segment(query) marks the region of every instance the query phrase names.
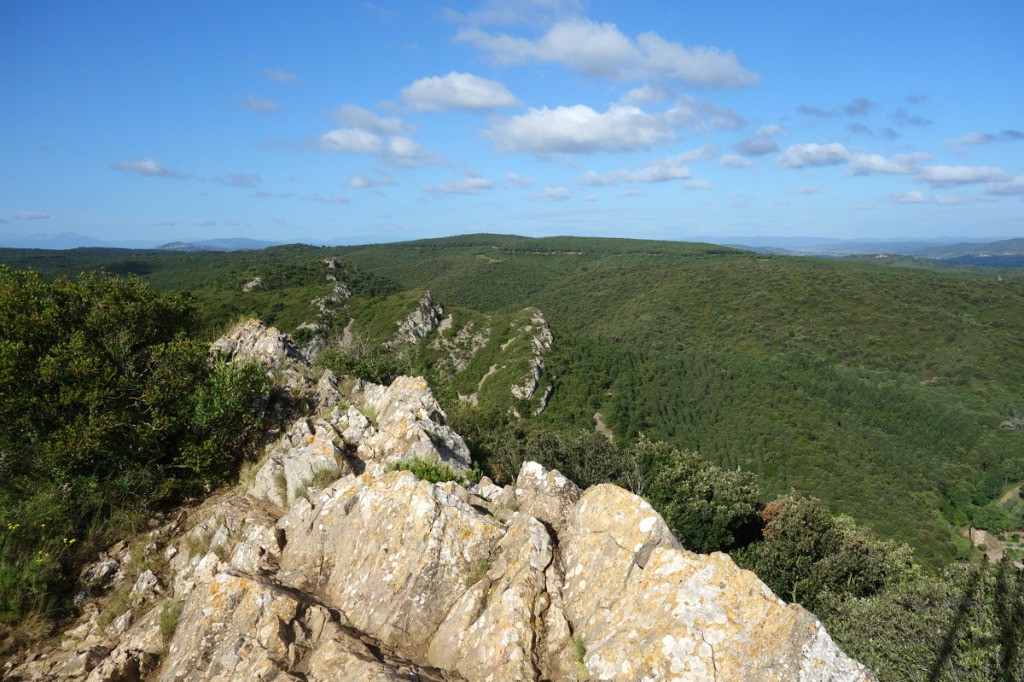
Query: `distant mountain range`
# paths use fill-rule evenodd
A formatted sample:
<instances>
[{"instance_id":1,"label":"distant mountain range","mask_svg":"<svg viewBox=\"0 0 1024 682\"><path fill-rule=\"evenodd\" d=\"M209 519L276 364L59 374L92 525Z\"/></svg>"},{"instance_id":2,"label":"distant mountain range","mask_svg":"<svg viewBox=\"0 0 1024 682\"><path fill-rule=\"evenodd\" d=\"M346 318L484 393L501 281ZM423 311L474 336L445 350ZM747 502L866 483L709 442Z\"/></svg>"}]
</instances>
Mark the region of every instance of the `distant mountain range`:
<instances>
[{"instance_id":1,"label":"distant mountain range","mask_svg":"<svg viewBox=\"0 0 1024 682\"><path fill-rule=\"evenodd\" d=\"M274 242L264 241L244 238L218 238L196 242L186 242L180 241L167 243L156 247L161 250L174 251L225 251L248 250L258 250L278 244Z\"/></svg>"}]
</instances>

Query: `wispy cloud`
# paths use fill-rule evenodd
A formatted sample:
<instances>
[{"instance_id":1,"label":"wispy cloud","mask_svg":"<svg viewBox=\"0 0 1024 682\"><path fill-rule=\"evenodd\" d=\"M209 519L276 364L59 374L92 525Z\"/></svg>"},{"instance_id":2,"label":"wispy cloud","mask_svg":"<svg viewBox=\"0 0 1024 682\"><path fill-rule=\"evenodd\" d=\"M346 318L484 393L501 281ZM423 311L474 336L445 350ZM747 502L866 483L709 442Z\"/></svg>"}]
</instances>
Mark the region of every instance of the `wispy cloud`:
<instances>
[{"instance_id":1,"label":"wispy cloud","mask_svg":"<svg viewBox=\"0 0 1024 682\"><path fill-rule=\"evenodd\" d=\"M389 186L397 184L395 179L388 174L377 171L376 177L371 177L361 174L356 173L352 175L348 181L346 181L345 186L354 189L371 189L383 186Z\"/></svg>"},{"instance_id":2,"label":"wispy cloud","mask_svg":"<svg viewBox=\"0 0 1024 682\"><path fill-rule=\"evenodd\" d=\"M958 138L947 140L946 143L954 146L977 145L987 145L1000 142L1007 142L1024 141L1024 132L1010 129L1001 131L997 133L977 132L970 133Z\"/></svg>"},{"instance_id":3,"label":"wispy cloud","mask_svg":"<svg viewBox=\"0 0 1024 682\"><path fill-rule=\"evenodd\" d=\"M488 53L498 62L504 64L523 64L537 62L561 63L584 75L622 81L651 80L676 80L693 85L712 88L737 88L752 85L758 81L757 75L741 66L734 53L703 46L687 47L680 43L667 40L654 32L641 33L633 39L623 34L614 23L599 23L581 16L558 20L541 36L533 38L491 33L474 26L462 29L457 35L457 40L469 43Z\"/></svg>"},{"instance_id":4,"label":"wispy cloud","mask_svg":"<svg viewBox=\"0 0 1024 682\"><path fill-rule=\"evenodd\" d=\"M926 127L932 124L931 120L916 114L912 114L903 108L898 108L890 117L897 125L904 126Z\"/></svg>"},{"instance_id":5,"label":"wispy cloud","mask_svg":"<svg viewBox=\"0 0 1024 682\"><path fill-rule=\"evenodd\" d=\"M821 192L821 188L813 185L805 185L800 187L789 190L787 194L795 196L805 196L817 194Z\"/></svg>"},{"instance_id":6,"label":"wispy cloud","mask_svg":"<svg viewBox=\"0 0 1024 682\"><path fill-rule=\"evenodd\" d=\"M261 72L263 76L269 80L280 83L291 84L297 81L297 76L287 71L280 69L263 69Z\"/></svg>"},{"instance_id":7,"label":"wispy cloud","mask_svg":"<svg viewBox=\"0 0 1024 682\"><path fill-rule=\"evenodd\" d=\"M24 220L37 220L50 218L49 212L30 210L21 210L15 215L15 219Z\"/></svg>"},{"instance_id":8,"label":"wispy cloud","mask_svg":"<svg viewBox=\"0 0 1024 682\"><path fill-rule=\"evenodd\" d=\"M1024 195L1024 176L1018 176L1003 182L997 182L989 185L987 189L987 194L996 196Z\"/></svg>"},{"instance_id":9,"label":"wispy cloud","mask_svg":"<svg viewBox=\"0 0 1024 682\"><path fill-rule=\"evenodd\" d=\"M725 155L720 160L720 165L729 168L741 169L750 168L756 165L756 162L748 158L738 155Z\"/></svg>"},{"instance_id":10,"label":"wispy cloud","mask_svg":"<svg viewBox=\"0 0 1024 682\"><path fill-rule=\"evenodd\" d=\"M236 101L239 105L256 112L265 113L276 111L279 107L274 101L260 98L250 93L244 99Z\"/></svg>"},{"instance_id":11,"label":"wispy cloud","mask_svg":"<svg viewBox=\"0 0 1024 682\"><path fill-rule=\"evenodd\" d=\"M740 154L746 156L758 156L775 152L779 150L779 146L774 137L785 134L784 129L777 125L768 125L760 128L754 132L754 135L735 144L733 148Z\"/></svg>"},{"instance_id":12,"label":"wispy cloud","mask_svg":"<svg viewBox=\"0 0 1024 682\"><path fill-rule=\"evenodd\" d=\"M534 181L528 178L525 178L513 172L508 172L505 176L505 180L514 186L521 189L525 189L534 185Z\"/></svg>"},{"instance_id":13,"label":"wispy cloud","mask_svg":"<svg viewBox=\"0 0 1024 682\"><path fill-rule=\"evenodd\" d=\"M1010 180L1010 175L1000 168L979 166L951 166L940 165L926 167L921 170L919 178L934 188L942 188L979 183L998 183Z\"/></svg>"},{"instance_id":14,"label":"wispy cloud","mask_svg":"<svg viewBox=\"0 0 1024 682\"><path fill-rule=\"evenodd\" d=\"M150 157L139 160L125 160L113 163L112 168L123 171L149 177L156 177L184 179L188 176L158 162Z\"/></svg>"},{"instance_id":15,"label":"wispy cloud","mask_svg":"<svg viewBox=\"0 0 1024 682\"><path fill-rule=\"evenodd\" d=\"M626 182L635 183L654 183L691 178L691 172L687 164L697 161L712 159L717 155L717 145L706 145L671 157L657 160L635 171L617 170L605 173L588 172L581 180L583 184L593 186L605 186L618 184Z\"/></svg>"},{"instance_id":16,"label":"wispy cloud","mask_svg":"<svg viewBox=\"0 0 1024 682\"><path fill-rule=\"evenodd\" d=\"M328 195L321 195L317 194L312 197L312 200L319 203L330 204L346 204L350 202L350 199L347 195L335 193Z\"/></svg>"},{"instance_id":17,"label":"wispy cloud","mask_svg":"<svg viewBox=\"0 0 1024 682\"><path fill-rule=\"evenodd\" d=\"M564 186L550 186L542 189L533 195L532 198L541 200L554 201L563 201L572 197L572 192Z\"/></svg>"},{"instance_id":18,"label":"wispy cloud","mask_svg":"<svg viewBox=\"0 0 1024 682\"><path fill-rule=\"evenodd\" d=\"M778 158L778 163L787 168L801 168L811 166L825 166L842 164L849 160L850 156L848 151L842 144L836 143L819 144L813 143L791 144Z\"/></svg>"},{"instance_id":19,"label":"wispy cloud","mask_svg":"<svg viewBox=\"0 0 1024 682\"><path fill-rule=\"evenodd\" d=\"M853 156L850 162L848 173L852 175L889 174L911 174L919 171L919 164L926 161L933 160L931 156L923 153L899 154L889 158L879 154L869 154L861 153Z\"/></svg>"},{"instance_id":20,"label":"wispy cloud","mask_svg":"<svg viewBox=\"0 0 1024 682\"><path fill-rule=\"evenodd\" d=\"M229 173L212 179L217 183L237 187L251 188L258 186L261 182L261 177L256 174L249 174Z\"/></svg>"},{"instance_id":21,"label":"wispy cloud","mask_svg":"<svg viewBox=\"0 0 1024 682\"><path fill-rule=\"evenodd\" d=\"M494 187L494 183L489 179L480 175L469 175L461 179L436 185L421 187L423 191L437 195L451 195L455 194L470 195L475 195Z\"/></svg>"},{"instance_id":22,"label":"wispy cloud","mask_svg":"<svg viewBox=\"0 0 1024 682\"><path fill-rule=\"evenodd\" d=\"M467 73L452 72L442 77L438 76L419 79L400 91L402 97L414 110L433 112L459 109L463 110L480 111L516 106L522 103L502 83Z\"/></svg>"},{"instance_id":23,"label":"wispy cloud","mask_svg":"<svg viewBox=\"0 0 1024 682\"><path fill-rule=\"evenodd\" d=\"M690 180L684 183L684 187L689 190L698 190L711 189L713 186L709 180L703 179L698 179L694 180Z\"/></svg>"}]
</instances>

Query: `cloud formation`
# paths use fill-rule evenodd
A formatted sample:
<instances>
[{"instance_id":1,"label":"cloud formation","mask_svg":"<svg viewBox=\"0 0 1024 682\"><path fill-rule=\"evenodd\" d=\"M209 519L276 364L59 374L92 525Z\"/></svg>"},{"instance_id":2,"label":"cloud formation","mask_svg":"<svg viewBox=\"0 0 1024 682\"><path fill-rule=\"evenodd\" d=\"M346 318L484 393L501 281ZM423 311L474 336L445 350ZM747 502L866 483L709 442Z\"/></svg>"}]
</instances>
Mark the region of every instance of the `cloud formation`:
<instances>
[{"instance_id":1,"label":"cloud formation","mask_svg":"<svg viewBox=\"0 0 1024 682\"><path fill-rule=\"evenodd\" d=\"M721 166L729 168L743 169L752 167L756 165L756 163L750 159L739 155L724 155L719 162Z\"/></svg>"},{"instance_id":2,"label":"cloud formation","mask_svg":"<svg viewBox=\"0 0 1024 682\"><path fill-rule=\"evenodd\" d=\"M261 183L261 177L256 174L228 173L212 179L218 183L231 186L249 188L255 187Z\"/></svg>"},{"instance_id":3,"label":"cloud formation","mask_svg":"<svg viewBox=\"0 0 1024 682\"><path fill-rule=\"evenodd\" d=\"M335 118L343 127L329 131L308 143L311 147L331 152L364 154L376 156L388 163L397 166L413 168L445 163L441 157L425 149L410 137L412 130L398 117L381 117L360 106L346 105L335 111Z\"/></svg>"},{"instance_id":4,"label":"cloud formation","mask_svg":"<svg viewBox=\"0 0 1024 682\"><path fill-rule=\"evenodd\" d=\"M502 83L467 73L453 72L441 77L435 76L415 81L400 92L402 97L414 110L432 112L458 109L476 111L482 111L515 106L522 103Z\"/></svg>"},{"instance_id":5,"label":"cloud formation","mask_svg":"<svg viewBox=\"0 0 1024 682\"><path fill-rule=\"evenodd\" d=\"M21 210L15 215L15 219L24 220L33 220L46 219L50 218L49 212L28 210Z\"/></svg>"},{"instance_id":6,"label":"cloud formation","mask_svg":"<svg viewBox=\"0 0 1024 682\"><path fill-rule=\"evenodd\" d=\"M126 160L117 162L112 164L112 168L131 173L136 173L143 176L150 177L158 177L183 179L187 176L167 166L161 164L151 157L148 157L140 160Z\"/></svg>"},{"instance_id":7,"label":"cloud formation","mask_svg":"<svg viewBox=\"0 0 1024 682\"><path fill-rule=\"evenodd\" d=\"M791 144L778 158L778 163L784 167L791 168L801 168L811 166L825 166L842 164L848 161L850 157L848 150L841 144L837 143L818 144L814 143Z\"/></svg>"},{"instance_id":8,"label":"cloud formation","mask_svg":"<svg viewBox=\"0 0 1024 682\"><path fill-rule=\"evenodd\" d=\"M713 145L707 145L677 155L655 161L635 171L617 170L602 174L590 171L580 180L583 184L593 186L606 186L618 184L625 182L636 183L655 183L691 178L691 172L687 164L695 161L713 159L717 153L717 147Z\"/></svg>"},{"instance_id":9,"label":"cloud formation","mask_svg":"<svg viewBox=\"0 0 1024 682\"><path fill-rule=\"evenodd\" d=\"M919 171L919 164L925 161L933 160L931 156L923 153L899 154L889 158L879 154L869 154L864 153L854 155L850 162L848 173L852 175L889 174L911 174Z\"/></svg>"},{"instance_id":10,"label":"cloud formation","mask_svg":"<svg viewBox=\"0 0 1024 682\"><path fill-rule=\"evenodd\" d=\"M371 177L361 174L356 173L352 175L348 181L346 181L345 186L354 189L370 189L382 186L388 186L397 184L393 177L385 173L377 172L377 177Z\"/></svg>"},{"instance_id":11,"label":"cloud formation","mask_svg":"<svg viewBox=\"0 0 1024 682\"><path fill-rule=\"evenodd\" d=\"M1001 131L997 133L985 133L973 132L952 140L947 140L947 143L955 146L966 145L985 145L1002 142L1024 141L1024 132L1010 129Z\"/></svg>"},{"instance_id":12,"label":"cloud formation","mask_svg":"<svg viewBox=\"0 0 1024 682\"><path fill-rule=\"evenodd\" d=\"M986 192L990 195L999 196L1024 195L1024 176L1017 176L1010 180L1002 182L997 182L989 185Z\"/></svg>"},{"instance_id":13,"label":"cloud formation","mask_svg":"<svg viewBox=\"0 0 1024 682\"><path fill-rule=\"evenodd\" d=\"M480 175L469 175L464 178L458 180L431 186L425 186L420 189L426 192L438 195L450 195L454 194L475 195L485 190L488 190L494 187L494 183L489 179Z\"/></svg>"},{"instance_id":14,"label":"cloud formation","mask_svg":"<svg viewBox=\"0 0 1024 682\"><path fill-rule=\"evenodd\" d=\"M604 112L599 112L586 105L533 108L524 114L496 120L485 134L499 151L526 153L542 156L558 154L587 154L643 150L673 141L677 130L684 127L703 128L709 119L713 125L732 127L738 123L729 116L730 111L695 99L680 102L666 111L649 113L633 105L613 104Z\"/></svg>"},{"instance_id":15,"label":"cloud formation","mask_svg":"<svg viewBox=\"0 0 1024 682\"><path fill-rule=\"evenodd\" d=\"M762 127L755 131L754 135L735 144L733 148L740 154L746 156L757 156L772 153L779 150L779 144L775 141L774 136L784 134L785 131L778 125L770 125Z\"/></svg>"},{"instance_id":16,"label":"cloud formation","mask_svg":"<svg viewBox=\"0 0 1024 682\"><path fill-rule=\"evenodd\" d=\"M581 16L557 20L543 35L534 39L491 33L476 27L468 27L459 31L456 38L491 54L501 64L522 64L540 62L561 63L584 75L620 81L655 80L681 81L691 85L713 88L740 88L756 83L759 76L741 67L734 53L703 46L689 48L678 42L670 41L653 32L640 33L634 40L625 35L613 23L599 23Z\"/></svg>"},{"instance_id":17,"label":"cloud formation","mask_svg":"<svg viewBox=\"0 0 1024 682\"><path fill-rule=\"evenodd\" d=\"M934 188L944 188L984 182L993 183L1004 182L1010 180L1010 175L1000 168L976 166L950 166L940 165L926 167L922 169L919 176L921 180L927 183Z\"/></svg>"},{"instance_id":18,"label":"cloud formation","mask_svg":"<svg viewBox=\"0 0 1024 682\"><path fill-rule=\"evenodd\" d=\"M926 127L932 124L932 121L919 115L912 114L902 108L898 108L890 117L897 125L906 126Z\"/></svg>"},{"instance_id":19,"label":"cloud formation","mask_svg":"<svg viewBox=\"0 0 1024 682\"><path fill-rule=\"evenodd\" d=\"M549 186L532 195L535 199L551 201L563 201L571 198L572 192L564 186Z\"/></svg>"},{"instance_id":20,"label":"cloud formation","mask_svg":"<svg viewBox=\"0 0 1024 682\"><path fill-rule=\"evenodd\" d=\"M239 105L254 111L264 113L275 111L278 109L278 106L274 101L262 99L250 93L244 99L239 101Z\"/></svg>"}]
</instances>

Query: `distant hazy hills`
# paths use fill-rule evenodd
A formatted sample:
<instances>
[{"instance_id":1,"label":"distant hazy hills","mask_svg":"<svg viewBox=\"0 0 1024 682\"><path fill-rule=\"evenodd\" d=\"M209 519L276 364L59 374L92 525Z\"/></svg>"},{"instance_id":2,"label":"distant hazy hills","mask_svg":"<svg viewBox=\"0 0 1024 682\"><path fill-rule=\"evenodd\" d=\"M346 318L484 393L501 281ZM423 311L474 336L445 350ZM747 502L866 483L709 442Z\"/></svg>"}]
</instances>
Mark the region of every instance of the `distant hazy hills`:
<instances>
[{"instance_id":1,"label":"distant hazy hills","mask_svg":"<svg viewBox=\"0 0 1024 682\"><path fill-rule=\"evenodd\" d=\"M837 257L876 254L901 255L943 261L952 264L964 264L1003 267L1021 267L1024 263L1024 238L1002 240L954 241L942 242L934 240L890 240L862 239L846 240L826 238L791 237L737 238L728 245L764 253L782 255L826 256Z\"/></svg>"},{"instance_id":2,"label":"distant hazy hills","mask_svg":"<svg viewBox=\"0 0 1024 682\"><path fill-rule=\"evenodd\" d=\"M220 238L194 242L186 242L180 241L167 243L156 247L161 250L176 251L225 251L248 250L258 250L277 244L273 242L257 240L244 238Z\"/></svg>"}]
</instances>

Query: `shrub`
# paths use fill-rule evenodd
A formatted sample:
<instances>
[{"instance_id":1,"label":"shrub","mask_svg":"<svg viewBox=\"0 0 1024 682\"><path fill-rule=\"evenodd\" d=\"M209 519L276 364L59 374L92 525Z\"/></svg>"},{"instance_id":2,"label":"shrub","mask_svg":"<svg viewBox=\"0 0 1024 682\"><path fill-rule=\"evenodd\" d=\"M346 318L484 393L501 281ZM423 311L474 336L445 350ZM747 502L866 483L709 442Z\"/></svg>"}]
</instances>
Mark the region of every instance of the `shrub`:
<instances>
[{"instance_id":1,"label":"shrub","mask_svg":"<svg viewBox=\"0 0 1024 682\"><path fill-rule=\"evenodd\" d=\"M434 483L439 483L453 481L464 486L472 485L479 477L479 471L475 468L468 472L461 473L449 464L437 458L413 456L402 460L390 463L387 467L386 471L408 470L419 479Z\"/></svg>"}]
</instances>

